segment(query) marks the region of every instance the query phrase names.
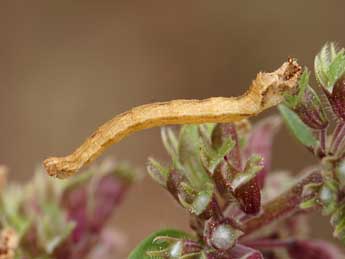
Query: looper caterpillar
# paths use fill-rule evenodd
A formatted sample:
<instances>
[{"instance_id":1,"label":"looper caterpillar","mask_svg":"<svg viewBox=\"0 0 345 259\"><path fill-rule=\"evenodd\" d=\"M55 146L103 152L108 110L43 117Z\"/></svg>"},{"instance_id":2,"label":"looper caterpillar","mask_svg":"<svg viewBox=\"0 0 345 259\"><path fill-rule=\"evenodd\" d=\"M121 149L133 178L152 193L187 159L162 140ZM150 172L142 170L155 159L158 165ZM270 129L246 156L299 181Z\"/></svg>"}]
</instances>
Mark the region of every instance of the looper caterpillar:
<instances>
[{"instance_id":1,"label":"looper caterpillar","mask_svg":"<svg viewBox=\"0 0 345 259\"><path fill-rule=\"evenodd\" d=\"M252 83L247 92L241 96L237 97L214 97L202 100L176 100L149 104L136 107L128 111L118 115L98 128L82 145L71 154L65 157L52 157L45 160L44 165L49 175L60 178L64 178L74 174L82 167L96 159L109 146L118 142L122 139L131 134L138 131L154 127L173 124L193 124L211 122L232 122L247 118L255 115L270 107L275 106L283 100L283 95L288 92L292 92L297 89L298 80L301 74L301 68L295 60L289 58L288 62L283 63L283 65L275 71L270 73L258 73L256 78Z\"/></svg>"}]
</instances>

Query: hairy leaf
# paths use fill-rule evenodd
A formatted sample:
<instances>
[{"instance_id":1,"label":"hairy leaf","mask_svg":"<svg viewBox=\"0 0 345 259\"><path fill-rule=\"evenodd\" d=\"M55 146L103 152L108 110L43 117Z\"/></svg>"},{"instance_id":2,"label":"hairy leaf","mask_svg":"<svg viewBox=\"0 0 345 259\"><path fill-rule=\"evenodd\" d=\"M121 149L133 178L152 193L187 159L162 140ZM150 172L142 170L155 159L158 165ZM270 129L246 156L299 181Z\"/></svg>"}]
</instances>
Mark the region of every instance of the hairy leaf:
<instances>
[{"instance_id":1,"label":"hairy leaf","mask_svg":"<svg viewBox=\"0 0 345 259\"><path fill-rule=\"evenodd\" d=\"M333 88L334 84L345 72L345 50L343 49L338 51L334 43L326 43L319 53L315 58L314 65L316 77L322 86L327 88L331 90Z\"/></svg>"},{"instance_id":2,"label":"hairy leaf","mask_svg":"<svg viewBox=\"0 0 345 259\"><path fill-rule=\"evenodd\" d=\"M166 186L168 176L169 172L169 169L160 164L158 161L153 158L149 158L148 161L147 170L151 177L162 186Z\"/></svg>"},{"instance_id":3,"label":"hairy leaf","mask_svg":"<svg viewBox=\"0 0 345 259\"><path fill-rule=\"evenodd\" d=\"M147 255L147 252L151 251L162 250L166 249L168 244L156 243L154 241L157 237L161 237L182 238L190 238L189 234L186 233L178 230L168 229L164 229L166 230L161 230L154 233L149 236L140 243L130 254L128 258L129 259L165 259L161 257L152 258L154 257L152 257Z\"/></svg>"},{"instance_id":4,"label":"hairy leaf","mask_svg":"<svg viewBox=\"0 0 345 259\"><path fill-rule=\"evenodd\" d=\"M308 147L313 147L316 145L317 141L313 135L310 128L304 124L297 114L284 105L279 105L278 108L285 122L290 130L299 141L304 145Z\"/></svg>"}]
</instances>

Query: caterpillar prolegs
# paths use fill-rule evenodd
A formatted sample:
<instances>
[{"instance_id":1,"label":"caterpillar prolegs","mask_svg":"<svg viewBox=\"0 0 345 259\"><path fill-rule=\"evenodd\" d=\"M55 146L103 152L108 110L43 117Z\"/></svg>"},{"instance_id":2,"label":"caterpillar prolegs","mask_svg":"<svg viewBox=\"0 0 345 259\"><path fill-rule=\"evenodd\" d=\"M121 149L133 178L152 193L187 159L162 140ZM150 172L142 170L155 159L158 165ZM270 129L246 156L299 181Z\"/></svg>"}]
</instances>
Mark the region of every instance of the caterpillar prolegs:
<instances>
[{"instance_id":1,"label":"caterpillar prolegs","mask_svg":"<svg viewBox=\"0 0 345 259\"><path fill-rule=\"evenodd\" d=\"M90 163L106 150L107 147L118 142L129 135L135 132L154 127L175 124L193 124L213 122L217 123L238 121L255 115L281 102L285 94L293 92L297 89L298 81L301 74L301 69L296 60L289 58L290 59L275 71L270 73L259 72L256 78L252 83L247 92L241 96L237 97L214 97L202 100L175 100L167 102L161 102L144 105L136 107L128 111L118 115L98 128L85 142L70 155L63 157L52 157L45 160L44 165L49 175L60 178L64 178L73 175L86 164Z\"/></svg>"}]
</instances>

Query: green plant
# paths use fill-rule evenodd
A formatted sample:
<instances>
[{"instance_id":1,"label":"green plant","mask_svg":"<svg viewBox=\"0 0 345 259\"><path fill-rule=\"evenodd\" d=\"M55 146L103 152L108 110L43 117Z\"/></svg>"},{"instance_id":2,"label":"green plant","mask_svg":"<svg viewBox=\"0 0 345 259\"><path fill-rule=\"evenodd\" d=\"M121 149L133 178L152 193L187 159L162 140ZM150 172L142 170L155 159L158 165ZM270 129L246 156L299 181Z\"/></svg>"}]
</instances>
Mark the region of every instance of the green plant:
<instances>
[{"instance_id":1,"label":"green plant","mask_svg":"<svg viewBox=\"0 0 345 259\"><path fill-rule=\"evenodd\" d=\"M114 254L120 245L116 231L106 227L106 223L121 202L134 178L135 171L127 165L122 163L114 163L110 160L106 160L98 166L91 168L79 176L67 181L58 181L49 177L43 173L42 169L37 169L33 177L27 184L23 185L12 183L6 183L6 172L4 168L0 171L0 195L0 259L6 259L15 258L22 259L41 258L39 259L62 258L66 259L73 258L95 258L101 249L103 253L110 253ZM91 176L97 172L96 176Z\"/></svg>"},{"instance_id":2,"label":"green plant","mask_svg":"<svg viewBox=\"0 0 345 259\"><path fill-rule=\"evenodd\" d=\"M137 130L173 122L183 124L178 131L173 128L162 128L161 133L163 144L171 158L169 163L160 162L153 158L148 158L147 169L150 176L163 187L190 216L191 233L170 229L158 230L141 242L129 255L130 259L339 259L345 256L336 246L325 241L312 239L309 233L309 212L319 212L329 217L335 238L345 243L345 50L336 48L335 44L327 43L315 59L315 73L318 84L315 88L310 86L310 72L306 67L303 72L295 60L291 59L275 72L259 74L249 92L241 98L212 98L205 101L176 101L137 108L118 116L98 129L85 143L70 156L45 160L45 165L49 174L61 178L71 175L87 163L93 160L110 144ZM114 170L94 169L66 183L54 183L38 174L22 195L14 185L5 186L0 176L2 192L0 207L1 215L0 256L33 256L44 258L88 258L95 243L102 246L100 234L113 209L128 186L131 169L116 166ZM273 138L281 126L283 120L295 138L316 158L316 163L303 169L297 177L287 172L272 172L271 166ZM280 103L278 109L281 114L268 117L252 126L247 118ZM103 172L92 178L91 172ZM198 121L204 124L190 124Z\"/></svg>"},{"instance_id":3,"label":"green plant","mask_svg":"<svg viewBox=\"0 0 345 259\"><path fill-rule=\"evenodd\" d=\"M250 258L294 258L298 259L337 258L345 257L335 246L321 240L313 240L306 234L308 226L307 215L310 211L319 211L329 216L334 236L343 242L345 241L345 71L345 51L337 49L333 43L325 45L315 59L315 72L319 85L318 89L314 90L309 83L310 72L305 69L299 80L299 86L295 93L286 95L284 104L278 106L281 116L292 133L319 161L313 166L303 170L298 181L288 173L271 174L270 166L273 136L280 125L280 116L272 116L256 124L249 131L247 120L238 123L218 124L186 125L181 128L178 137L171 128L163 128L162 133L163 143L172 159L170 165L165 166L151 158L148 163L148 172L156 181L169 191L179 204L190 213L190 223L194 233L189 235L181 233L181 237L171 235L169 231L156 233L132 252L129 259L150 258L174 259L173 258L223 259Z\"/></svg>"}]
</instances>

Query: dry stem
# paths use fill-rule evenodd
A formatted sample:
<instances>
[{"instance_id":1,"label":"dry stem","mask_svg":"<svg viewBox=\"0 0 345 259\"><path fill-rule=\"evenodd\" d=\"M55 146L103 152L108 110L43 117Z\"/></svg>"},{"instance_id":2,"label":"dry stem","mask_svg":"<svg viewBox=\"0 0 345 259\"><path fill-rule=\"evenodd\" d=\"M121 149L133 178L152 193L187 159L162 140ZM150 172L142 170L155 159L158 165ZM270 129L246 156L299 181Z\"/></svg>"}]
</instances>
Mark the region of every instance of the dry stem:
<instances>
[{"instance_id":1,"label":"dry stem","mask_svg":"<svg viewBox=\"0 0 345 259\"><path fill-rule=\"evenodd\" d=\"M296 90L298 79L301 73L301 68L294 59L290 59L277 70L271 73L259 73L247 92L243 95L239 97L215 97L203 100L175 100L168 102L154 103L141 106L132 109L115 117L100 127L76 150L71 154L65 157L53 157L44 161L44 165L49 175L60 178L64 178L74 174L82 167L86 164L91 162L95 159L108 147L135 132L149 128L166 125L175 124L192 124L212 122L232 122L241 120L255 115L270 107L274 106L281 102L285 93Z\"/></svg>"}]
</instances>

